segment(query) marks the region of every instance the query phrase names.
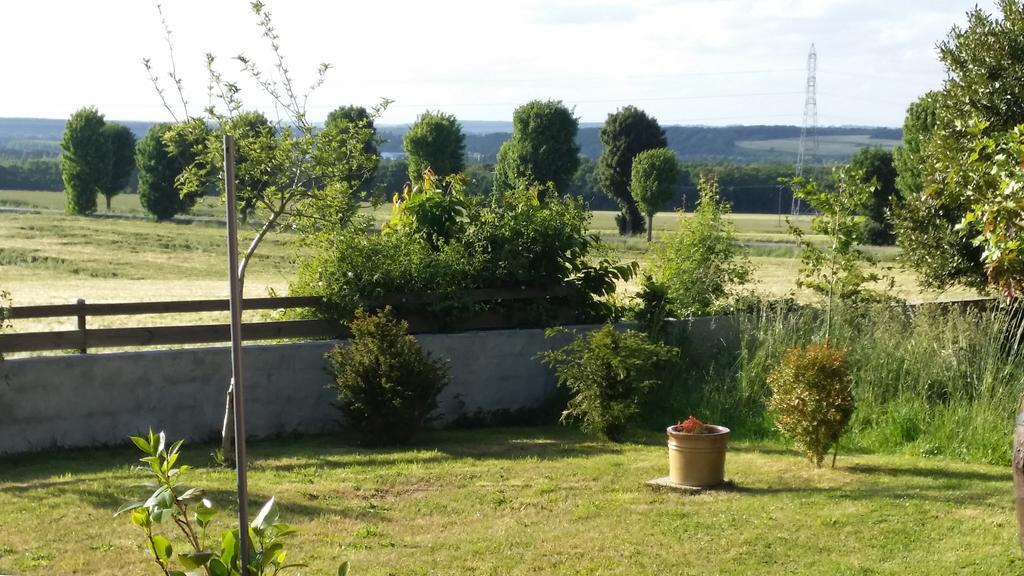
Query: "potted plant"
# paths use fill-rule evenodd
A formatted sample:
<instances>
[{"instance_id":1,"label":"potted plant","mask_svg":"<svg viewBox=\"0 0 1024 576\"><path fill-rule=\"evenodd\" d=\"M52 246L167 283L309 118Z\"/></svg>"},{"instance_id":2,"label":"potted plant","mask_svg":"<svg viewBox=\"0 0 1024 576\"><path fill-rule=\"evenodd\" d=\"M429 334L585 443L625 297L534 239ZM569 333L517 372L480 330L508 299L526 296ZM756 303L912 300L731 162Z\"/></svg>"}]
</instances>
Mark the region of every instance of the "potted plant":
<instances>
[{"instance_id":1,"label":"potted plant","mask_svg":"<svg viewBox=\"0 0 1024 576\"><path fill-rule=\"evenodd\" d=\"M669 478L675 484L690 487L712 487L720 485L724 482L724 469L727 444L731 432L727 427L705 424L691 415L686 420L667 428L667 440L669 456Z\"/></svg>"}]
</instances>

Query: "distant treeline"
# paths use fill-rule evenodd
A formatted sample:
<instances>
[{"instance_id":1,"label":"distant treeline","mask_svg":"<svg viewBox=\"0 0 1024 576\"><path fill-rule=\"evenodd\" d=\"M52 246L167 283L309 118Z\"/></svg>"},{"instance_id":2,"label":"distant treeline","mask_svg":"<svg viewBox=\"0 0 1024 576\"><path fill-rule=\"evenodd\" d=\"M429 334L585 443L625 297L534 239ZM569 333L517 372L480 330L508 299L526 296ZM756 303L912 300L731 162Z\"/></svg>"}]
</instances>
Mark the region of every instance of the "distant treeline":
<instances>
[{"instance_id":1,"label":"distant treeline","mask_svg":"<svg viewBox=\"0 0 1024 576\"><path fill-rule=\"evenodd\" d=\"M761 140L792 139L801 137L801 128L796 126L738 126L716 127L690 126L669 126L665 128L669 146L682 161L711 161L743 163L763 162L769 159L777 161L785 153L751 149L738 146L738 142ZM501 144L510 137L511 133L476 134L467 132L465 140L470 163L494 163ZM827 127L818 129L818 137L841 136L861 136L882 141L887 140L901 140L903 130L894 128L858 127ZM601 155L602 147L599 137L599 127L580 127L577 138L583 156L595 160ZM379 131L385 142L379 147L383 153L402 154L401 132L384 128ZM824 158L831 161L845 161L852 153Z\"/></svg>"},{"instance_id":2,"label":"distant treeline","mask_svg":"<svg viewBox=\"0 0 1024 576\"><path fill-rule=\"evenodd\" d=\"M64 188L60 170L60 163L58 158L43 158L18 161L0 160L0 189L38 190L47 191L63 191Z\"/></svg>"},{"instance_id":3,"label":"distant treeline","mask_svg":"<svg viewBox=\"0 0 1024 576\"><path fill-rule=\"evenodd\" d=\"M792 191L781 181L795 176L792 164L739 164L719 162L681 162L681 176L673 197L662 209L666 211L680 209L692 211L697 197L697 184L701 176L714 176L719 180L721 196L730 203L734 212L745 213L777 213L781 207L782 212L789 212L792 200ZM593 210L619 210L618 204L602 191L598 182L595 160L584 159L567 193L583 198ZM402 160L383 160L370 186L387 202L396 192L400 192L408 179L406 162ZM469 164L465 173L467 181L467 193L474 195L488 194L492 188L494 164ZM830 168L814 167L807 170L805 176L819 180L829 180Z\"/></svg>"}]
</instances>

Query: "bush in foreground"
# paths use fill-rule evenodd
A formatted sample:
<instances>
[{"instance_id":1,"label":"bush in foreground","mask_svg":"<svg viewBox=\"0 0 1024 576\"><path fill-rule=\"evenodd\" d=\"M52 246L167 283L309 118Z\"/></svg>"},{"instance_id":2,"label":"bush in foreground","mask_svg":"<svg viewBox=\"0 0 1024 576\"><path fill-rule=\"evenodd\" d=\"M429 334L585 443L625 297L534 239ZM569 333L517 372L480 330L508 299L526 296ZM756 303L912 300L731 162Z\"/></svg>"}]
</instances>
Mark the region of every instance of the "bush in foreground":
<instances>
[{"instance_id":1,"label":"bush in foreground","mask_svg":"<svg viewBox=\"0 0 1024 576\"><path fill-rule=\"evenodd\" d=\"M349 344L336 347L326 355L336 380L333 385L338 394L339 406L351 426L359 432L367 444L400 444L408 442L428 421L437 404L437 397L449 382L448 366L445 361L431 356L408 332L408 323L392 316L390 308L385 308L381 313L372 315L360 310L350 325L353 336Z\"/></svg>"},{"instance_id":2,"label":"bush in foreground","mask_svg":"<svg viewBox=\"0 0 1024 576\"><path fill-rule=\"evenodd\" d=\"M795 441L816 466L820 467L825 455L833 447L838 451L839 438L849 422L854 408L851 378L846 363L846 353L826 345L811 345L804 348L791 348L784 355L781 363L768 377L771 393L770 406L780 430Z\"/></svg>"},{"instance_id":3,"label":"bush in foreground","mask_svg":"<svg viewBox=\"0 0 1024 576\"><path fill-rule=\"evenodd\" d=\"M556 371L559 384L569 389L571 397L562 417L562 423L578 419L584 432L598 434L614 441L621 440L628 425L634 421L640 411L640 405L646 393L659 383L657 376L658 370L677 355L677 350L667 345L651 342L645 334L632 331L618 331L610 323L600 329L577 337L566 347L541 354L542 361Z\"/></svg>"}]
</instances>

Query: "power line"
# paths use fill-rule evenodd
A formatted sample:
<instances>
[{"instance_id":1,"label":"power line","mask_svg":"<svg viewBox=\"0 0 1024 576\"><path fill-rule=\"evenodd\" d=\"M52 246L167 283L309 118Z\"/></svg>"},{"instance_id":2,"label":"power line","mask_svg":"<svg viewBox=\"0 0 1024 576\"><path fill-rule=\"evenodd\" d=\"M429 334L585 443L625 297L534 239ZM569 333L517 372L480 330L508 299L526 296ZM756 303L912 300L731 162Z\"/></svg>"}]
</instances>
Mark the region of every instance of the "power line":
<instances>
[{"instance_id":1,"label":"power line","mask_svg":"<svg viewBox=\"0 0 1024 576\"><path fill-rule=\"evenodd\" d=\"M705 100L739 98L785 96L797 95L804 93L799 91L782 91L780 92L744 93L730 94L698 95L680 96L646 97L626 97L610 99L578 100L562 99L567 104L599 104L628 102ZM522 101L515 102L500 102L486 103L478 102L448 103L444 104L432 103L401 104L397 103L389 105L389 108L434 108L457 107L493 107L516 106L521 105Z\"/></svg>"}]
</instances>

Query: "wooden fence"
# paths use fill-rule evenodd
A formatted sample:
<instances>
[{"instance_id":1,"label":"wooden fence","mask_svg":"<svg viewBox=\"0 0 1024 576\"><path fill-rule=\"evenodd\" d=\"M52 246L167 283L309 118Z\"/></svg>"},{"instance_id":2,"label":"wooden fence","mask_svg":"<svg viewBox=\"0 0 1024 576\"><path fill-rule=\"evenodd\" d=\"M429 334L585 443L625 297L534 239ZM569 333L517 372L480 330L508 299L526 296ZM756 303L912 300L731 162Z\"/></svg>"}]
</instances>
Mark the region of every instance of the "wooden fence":
<instances>
[{"instance_id":1,"label":"wooden fence","mask_svg":"<svg viewBox=\"0 0 1024 576\"><path fill-rule=\"evenodd\" d=\"M159 346L227 342L230 338L230 324L215 324L112 328L88 328L88 318L99 316L125 316L229 311L229 299L116 303L88 303L80 299L75 304L57 305L17 306L9 309L10 320L73 317L77 319L77 328L72 330L0 334L0 353L72 350L85 354L88 349L122 347ZM335 338L348 336L348 330L337 321L321 319L253 322L243 323L241 335L244 341ZM464 301L473 303L524 300L537 300L569 294L569 288L559 287L552 289L482 289L465 292L460 296ZM244 298L243 310L272 310L314 308L322 304L320 297ZM480 314L458 325L459 329L470 330L509 328L509 320L499 314ZM406 306L427 305L440 301L444 296L440 294L395 295L381 300L380 306L389 304ZM409 316L410 332L420 333L438 330L438 323L427 315Z\"/></svg>"}]
</instances>

